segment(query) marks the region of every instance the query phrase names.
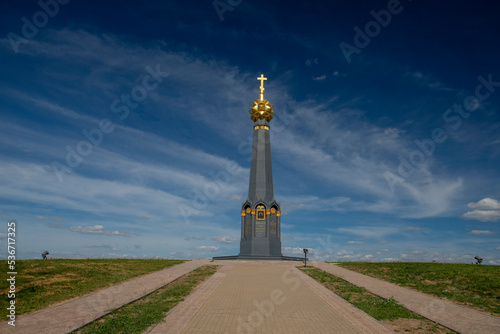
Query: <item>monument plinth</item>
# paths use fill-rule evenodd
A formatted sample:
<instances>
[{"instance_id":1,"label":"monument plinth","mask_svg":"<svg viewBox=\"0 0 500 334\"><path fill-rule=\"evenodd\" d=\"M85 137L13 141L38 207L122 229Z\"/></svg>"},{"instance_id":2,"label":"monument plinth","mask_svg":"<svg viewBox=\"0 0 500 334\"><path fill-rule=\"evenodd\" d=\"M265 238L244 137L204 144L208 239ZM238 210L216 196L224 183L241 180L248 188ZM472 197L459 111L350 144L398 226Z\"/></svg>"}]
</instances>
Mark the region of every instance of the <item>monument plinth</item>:
<instances>
[{"instance_id":1,"label":"monument plinth","mask_svg":"<svg viewBox=\"0 0 500 334\"><path fill-rule=\"evenodd\" d=\"M264 98L264 81L268 79L262 75L257 79L261 81L260 91L260 99L255 100L249 112L254 123L253 144L248 195L247 200L242 204L241 215L241 231L240 254L236 256L230 256L214 257L215 260L243 259L258 260L295 260L302 261L303 258L283 256L281 252L281 211L280 204L274 199L270 141L270 125L274 112L272 104Z\"/></svg>"}]
</instances>

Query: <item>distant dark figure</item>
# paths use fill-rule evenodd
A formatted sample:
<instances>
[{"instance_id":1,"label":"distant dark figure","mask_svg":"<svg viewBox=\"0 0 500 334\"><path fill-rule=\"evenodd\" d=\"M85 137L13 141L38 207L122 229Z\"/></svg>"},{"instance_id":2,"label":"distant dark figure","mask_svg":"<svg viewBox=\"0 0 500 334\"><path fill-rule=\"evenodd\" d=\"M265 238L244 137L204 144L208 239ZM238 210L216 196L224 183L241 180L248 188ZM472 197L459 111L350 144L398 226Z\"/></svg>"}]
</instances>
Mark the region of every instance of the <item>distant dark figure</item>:
<instances>
[{"instance_id":1,"label":"distant dark figure","mask_svg":"<svg viewBox=\"0 0 500 334\"><path fill-rule=\"evenodd\" d=\"M475 260L477 260L477 263L475 264L481 264L483 260L483 259L477 256L475 256Z\"/></svg>"},{"instance_id":2,"label":"distant dark figure","mask_svg":"<svg viewBox=\"0 0 500 334\"><path fill-rule=\"evenodd\" d=\"M45 260L47 259L47 255L50 253L48 251L45 251L41 254L44 261Z\"/></svg>"}]
</instances>

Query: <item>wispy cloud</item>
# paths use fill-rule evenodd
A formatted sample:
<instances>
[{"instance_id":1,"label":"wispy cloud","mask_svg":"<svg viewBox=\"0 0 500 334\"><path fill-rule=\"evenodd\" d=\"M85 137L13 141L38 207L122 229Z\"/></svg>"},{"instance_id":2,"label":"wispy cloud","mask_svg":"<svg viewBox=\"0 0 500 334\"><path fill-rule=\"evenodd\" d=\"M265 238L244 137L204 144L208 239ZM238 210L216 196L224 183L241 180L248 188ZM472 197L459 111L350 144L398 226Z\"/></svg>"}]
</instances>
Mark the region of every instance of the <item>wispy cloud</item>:
<instances>
[{"instance_id":1,"label":"wispy cloud","mask_svg":"<svg viewBox=\"0 0 500 334\"><path fill-rule=\"evenodd\" d=\"M187 241L194 240L203 240L206 238L204 237L191 236L187 236L183 239Z\"/></svg>"},{"instance_id":2,"label":"wispy cloud","mask_svg":"<svg viewBox=\"0 0 500 334\"><path fill-rule=\"evenodd\" d=\"M396 227L380 226L381 227L373 226L356 226L348 228L339 228L332 230L339 233L344 233L354 235L358 235L365 238L375 238L379 239L386 236L394 234L400 233L400 228Z\"/></svg>"},{"instance_id":3,"label":"wispy cloud","mask_svg":"<svg viewBox=\"0 0 500 334\"><path fill-rule=\"evenodd\" d=\"M237 242L241 239L237 238L233 238L228 236L215 236L211 238L213 239L212 240L228 244Z\"/></svg>"},{"instance_id":4,"label":"wispy cloud","mask_svg":"<svg viewBox=\"0 0 500 334\"><path fill-rule=\"evenodd\" d=\"M487 230L472 230L468 233L474 235L490 235L495 234L495 232Z\"/></svg>"},{"instance_id":5,"label":"wispy cloud","mask_svg":"<svg viewBox=\"0 0 500 334\"><path fill-rule=\"evenodd\" d=\"M433 91L452 91L453 89L445 85L445 84L433 77L433 75L429 73L424 73L421 71L415 71L411 72L407 72L406 75L408 77L418 85L426 88Z\"/></svg>"},{"instance_id":6,"label":"wispy cloud","mask_svg":"<svg viewBox=\"0 0 500 334\"><path fill-rule=\"evenodd\" d=\"M204 251L215 252L219 250L220 248L221 247L213 246L200 246L193 248L193 250L198 251Z\"/></svg>"},{"instance_id":7,"label":"wispy cloud","mask_svg":"<svg viewBox=\"0 0 500 334\"><path fill-rule=\"evenodd\" d=\"M103 226L99 225L94 225L96 226L74 226L70 227L70 230L74 232L85 234L95 234L99 235L118 236L130 237L137 236L137 233L129 231L107 230Z\"/></svg>"},{"instance_id":8,"label":"wispy cloud","mask_svg":"<svg viewBox=\"0 0 500 334\"><path fill-rule=\"evenodd\" d=\"M366 244L366 242L362 241L358 241L354 240L356 241L348 241L347 244Z\"/></svg>"}]
</instances>

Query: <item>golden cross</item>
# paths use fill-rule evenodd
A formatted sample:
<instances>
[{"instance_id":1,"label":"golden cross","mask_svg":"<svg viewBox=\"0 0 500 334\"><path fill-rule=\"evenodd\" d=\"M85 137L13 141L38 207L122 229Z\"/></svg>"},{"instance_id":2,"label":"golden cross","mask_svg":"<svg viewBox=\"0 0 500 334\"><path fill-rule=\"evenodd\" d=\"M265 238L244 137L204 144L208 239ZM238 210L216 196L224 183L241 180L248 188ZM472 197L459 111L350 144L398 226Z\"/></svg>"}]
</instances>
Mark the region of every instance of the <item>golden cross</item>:
<instances>
[{"instance_id":1,"label":"golden cross","mask_svg":"<svg viewBox=\"0 0 500 334\"><path fill-rule=\"evenodd\" d=\"M264 86L263 82L268 79L266 78L265 78L263 74L260 75L262 76L256 79L261 81L261 87L260 85L261 93L262 95L264 91Z\"/></svg>"}]
</instances>

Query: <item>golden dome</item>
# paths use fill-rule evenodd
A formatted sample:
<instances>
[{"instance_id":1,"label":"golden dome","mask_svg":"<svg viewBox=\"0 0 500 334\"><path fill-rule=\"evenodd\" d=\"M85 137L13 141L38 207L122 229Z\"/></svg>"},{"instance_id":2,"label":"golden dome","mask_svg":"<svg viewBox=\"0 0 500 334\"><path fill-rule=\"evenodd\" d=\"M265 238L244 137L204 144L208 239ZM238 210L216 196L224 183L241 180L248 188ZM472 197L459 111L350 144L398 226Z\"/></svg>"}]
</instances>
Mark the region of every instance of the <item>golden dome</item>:
<instances>
[{"instance_id":1,"label":"golden dome","mask_svg":"<svg viewBox=\"0 0 500 334\"><path fill-rule=\"evenodd\" d=\"M263 82L267 80L262 73L260 77L256 79L262 82L260 88L261 92L260 95L260 99L256 100L253 104L249 112L251 114L251 118L254 122L260 119L265 119L269 122L273 117L274 111L273 106L268 100L264 99L264 87Z\"/></svg>"},{"instance_id":2,"label":"golden dome","mask_svg":"<svg viewBox=\"0 0 500 334\"><path fill-rule=\"evenodd\" d=\"M254 122L258 120L259 119L265 119L268 121L272 120L274 112L273 107L273 105L266 99L259 99L255 101L254 101L252 106L249 112L251 114L251 118Z\"/></svg>"}]
</instances>

